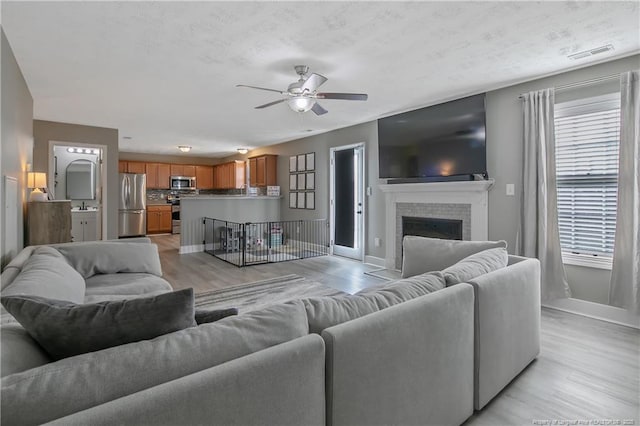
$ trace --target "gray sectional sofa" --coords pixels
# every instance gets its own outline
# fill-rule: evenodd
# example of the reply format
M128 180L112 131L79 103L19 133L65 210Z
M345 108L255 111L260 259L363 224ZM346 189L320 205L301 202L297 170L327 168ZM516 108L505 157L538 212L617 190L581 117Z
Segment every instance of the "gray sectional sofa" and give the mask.
M1 409L3 425L22 424L231 424L326 425L423 424L459 425L473 413L474 405L489 399L521 369L522 359L532 356L526 347L497 368L484 357L512 342L512 327L531 327L528 304L535 291L535 261L514 259L515 264L448 288L446 273L431 270L352 295L296 300L170 333L148 340L125 344L52 362L19 325L2 325ZM170 291L154 261L154 246L144 239L134 242L55 246L63 258L28 247L2 273L2 295L35 290L51 298L52 286L31 285L17 290L11 287L25 278L42 281L41 271L31 269L29 258L40 252L66 263L85 279L84 302L134 297ZM504 298L522 309L511 314L512 307L492 306L491 297L498 306ZM506 329L499 316L512 314L515 320ZM524 287L527 300L521 303L516 299ZM149 254L131 263L134 252ZM484 339L498 348L490 349L477 341ZM506 338L495 337L499 333L508 333ZM495 314L480 311L498 309ZM518 282L510 289L512 279Z

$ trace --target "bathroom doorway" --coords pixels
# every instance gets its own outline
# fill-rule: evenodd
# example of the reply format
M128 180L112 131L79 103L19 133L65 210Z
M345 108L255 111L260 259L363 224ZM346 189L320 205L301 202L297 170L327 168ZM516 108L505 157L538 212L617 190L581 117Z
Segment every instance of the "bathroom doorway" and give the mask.
M107 201L104 195L107 193L106 158L107 147L103 145L58 141L49 141L49 150L48 191L52 200L70 200L72 208L72 238L73 242L101 240L106 238L106 221L105 214L107 206Z

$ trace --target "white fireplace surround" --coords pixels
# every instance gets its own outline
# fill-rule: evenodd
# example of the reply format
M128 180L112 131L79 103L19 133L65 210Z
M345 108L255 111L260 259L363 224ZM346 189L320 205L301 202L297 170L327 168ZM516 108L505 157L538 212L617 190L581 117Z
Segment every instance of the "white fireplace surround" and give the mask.
M380 189L385 195L385 269L396 269L396 207L397 203L434 204L466 204L471 206L471 223L470 240L488 240L488 192L494 183L493 179L479 181L449 182L394 184L379 185Z

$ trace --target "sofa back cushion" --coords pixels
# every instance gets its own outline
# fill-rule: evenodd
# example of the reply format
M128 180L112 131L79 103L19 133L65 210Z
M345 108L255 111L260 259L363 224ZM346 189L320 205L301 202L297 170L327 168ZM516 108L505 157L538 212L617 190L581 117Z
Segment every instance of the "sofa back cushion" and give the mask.
M440 271L450 266L464 258L472 254L488 249L500 247L506 248L507 245L505 241L464 241L412 236L405 236L403 240L403 250L402 273L403 278L409 277L431 271Z
M308 298L303 300L306 309L310 332L319 334L326 328L349 321L432 292L446 287L443 275L439 272L434 272L395 281L386 285L352 295Z
M237 316L228 317L214 323L200 325L149 340L124 345L60 360L34 369L2 378L1 395L1 407L3 423L40 424L185 376L308 334L308 328L304 306L301 301L293 301Z
M157 246L153 244L138 243L108 242L87 242L58 246L58 250L64 255L67 260L85 279L98 274L131 273L147 273L162 276L161 266Z
M442 271L444 275L447 286L469 281L481 275L506 267L508 260L508 254L505 248L500 247L498 248L490 249L475 253L463 259Z
M7 287L2 290L2 296L36 296L78 303L83 303L85 295L85 282L83 278L64 258L56 249L45 246L35 248L32 254L24 263L20 272Z
M24 328L17 324L7 324L2 326L0 333L0 377L6 376L50 363L52 360L31 336L27 332Z

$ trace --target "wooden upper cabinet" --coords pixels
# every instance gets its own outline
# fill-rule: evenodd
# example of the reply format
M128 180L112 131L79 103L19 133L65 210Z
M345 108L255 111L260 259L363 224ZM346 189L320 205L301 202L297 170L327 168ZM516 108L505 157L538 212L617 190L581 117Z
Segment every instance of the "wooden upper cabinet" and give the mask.
M127 161L122 161L122 160L118 162L118 172L121 173L127 173L128 163Z
M214 166L214 189L241 189L245 183L245 163L241 161L234 161L227 163L219 164Z
M170 168L170 164L158 163L146 163L146 187L149 189L169 189L170 185L169 179Z
M263 156L253 157L249 159L250 186L261 187L277 185L277 155L261 155Z
M157 179L158 189L170 189L170 164L158 163Z
M127 167L127 173L145 174L146 172L146 163L142 162L137 162L129 161Z
M196 185L197 189L214 189L214 185L213 166L195 166Z
M154 189L158 188L157 176L158 172L158 163L147 163L145 168L146 176L146 188L150 188Z
M177 176L192 177L196 176L196 166L191 165L175 164L171 164L170 171L170 176Z

